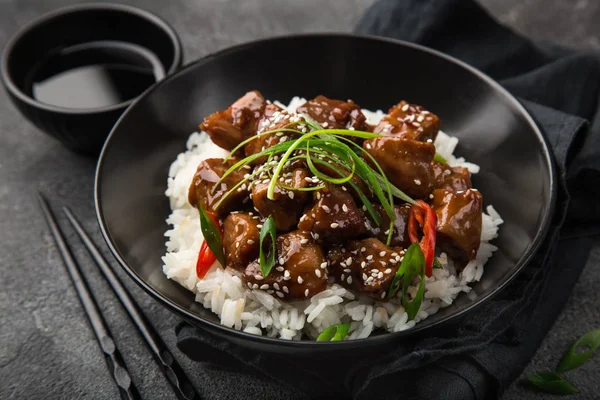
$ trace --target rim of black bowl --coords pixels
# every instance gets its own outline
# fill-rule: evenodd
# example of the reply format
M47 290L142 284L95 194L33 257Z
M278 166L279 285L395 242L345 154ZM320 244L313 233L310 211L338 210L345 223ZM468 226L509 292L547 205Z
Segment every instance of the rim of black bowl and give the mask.
M348 33L308 33L284 35L242 43L207 55L183 67L175 76L210 61L215 57L238 51L245 48L268 42L303 37L335 37L366 40L383 41L416 49L447 60L473 73L503 95L508 102L518 109L529 123L544 150L544 154L550 170L550 185L551 195L549 207L545 210L540 226L532 243L518 262L512 272L504 277L490 292L480 296L469 305L434 322L427 324L427 319L409 329L398 332L390 332L366 338L334 342L320 342L304 340L294 341L255 335L224 326L202 318L193 312L180 306L146 283L127 263L113 243L113 239L105 224L104 216L100 204L100 195L101 189L99 180L102 170L103 159L110 146L111 139L121 122L137 102L149 95L161 85L174 78L170 76L153 86L136 99L122 115L116 123L108 136L98 160L95 177L94 198L97 217L102 234L111 252L118 262L138 285L167 308L188 320L197 321L211 328L252 341L286 347L327 346L327 351L363 343L373 344L377 341L395 339L438 326L450 320L456 319L471 311L501 291L530 261L544 239L548 231L555 206L557 193L554 161L549 149L548 143L537 123L520 102L498 83L479 70L451 56L430 48L401 40Z
M182 46L178 35L171 25L157 15L144 9L124 4L110 3L85 3L63 7L47 13L29 22L15 33L3 50L1 58L0 75L8 91L22 101L33 107L51 112L74 114L84 114L115 111L127 107L137 100L141 95L116 104L104 107L81 109L57 106L39 101L24 93L13 81L8 70L8 59L15 46L22 38L26 34L34 28L46 24L56 18L75 12L89 10L104 10L121 12L130 14L147 20L162 29L170 38L174 52L171 64L166 71L166 77L174 73L180 65L182 60Z

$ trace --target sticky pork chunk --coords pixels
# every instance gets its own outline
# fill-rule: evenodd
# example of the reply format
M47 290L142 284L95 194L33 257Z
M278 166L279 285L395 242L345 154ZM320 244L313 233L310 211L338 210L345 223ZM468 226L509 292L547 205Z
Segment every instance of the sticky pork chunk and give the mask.
M403 139L396 137L391 137L387 136L367 140L363 143L363 147L380 165L389 181L410 196L414 198L425 198L431 192L434 178L433 171L431 163L435 154L435 146L431 143Z
M267 104L265 108L262 116L258 123L256 134L283 128L293 120L298 118L291 115L285 110L274 104ZM244 147L245 156L251 156L275 145L289 140L293 137L293 133L289 132L278 132L266 135L261 135L247 143ZM266 156L257 159L253 161L252 165L264 164L267 160Z
M265 218L272 214L278 232L286 232L296 227L305 205L309 198L308 192L304 191L295 191L276 186L274 192L274 200L270 200L267 196L270 179L265 179L254 184L252 190L252 199L255 209ZM308 173L303 169L298 169L285 173L279 178L282 185L294 188L306 188L309 184L306 180Z
M464 267L468 261L473 260L476 256L480 243L482 227L482 197L479 191L472 189L455 192L443 189L433 191L433 199L431 205L437 216L437 242L440 247L456 260L459 267Z
M268 276L264 278L260 270L260 265L258 259L248 265L243 274L243 279L251 289L261 289L280 298L288 300L309 298L326 289L328 277L327 272L327 264L322 249L314 241L309 232L299 231L294 231L277 237L276 242L277 256L275 265Z
M302 216L298 225L299 230L312 231L318 243L326 247L335 244L341 244L347 240L359 237L366 232L363 214L358 208L351 194L337 186L331 185L327 185L325 189L317 191L314 195L313 206Z
M429 140L434 142L440 129L440 121L437 116L429 112L420 106L401 101L401 102L389 109L388 113L374 129L374 133L425 142Z
M351 100L345 102L340 100L330 99L324 96L320 95L297 108L297 113L305 113L326 129L345 129L364 130L368 129L366 122L366 118L358 105Z
M404 250L400 248L390 248L378 239L370 238L366 239L349 241L345 247L334 247L327 254L330 275L334 277L337 282L349 289L380 299L384 299L387 291L400 264L401 259L404 254Z
M410 204L406 204L404 205L398 205L394 206L395 219L390 246L406 248L411 244L407 227L410 210ZM378 227L367 212L365 212L366 220L366 228L369 235L375 237L386 244L390 222L390 220L382 205L374 204L373 206L375 210L381 217L381 223Z
M204 210L212 212L220 218L223 218L228 215L230 211L239 210L248 199L249 192L245 186L242 186L227 196L217 210L214 208L225 194L232 188L244 179L244 175L249 171L245 169L235 171L226 177L213 192L215 185L221 178L225 172L239 160L231 158L225 164L221 158L213 158L204 160L200 163L194 176L188 192L188 200L191 205L197 208L201 206Z
M464 191L472 187L471 180L471 175L467 168L461 167L451 167L433 160L432 167L434 178L434 182L433 184L435 189L447 189L453 191Z
M225 110L216 112L206 117L200 127L204 131L208 133L214 143L227 150L231 150L243 141L256 133L257 123L264 111L265 107L265 100L261 93L255 90L247 93Z
M243 271L247 265L257 258L259 254L259 240L260 230L258 226L261 222L259 216L252 213L240 212L232 212L225 220L223 226L223 244L227 267L233 268L237 270Z

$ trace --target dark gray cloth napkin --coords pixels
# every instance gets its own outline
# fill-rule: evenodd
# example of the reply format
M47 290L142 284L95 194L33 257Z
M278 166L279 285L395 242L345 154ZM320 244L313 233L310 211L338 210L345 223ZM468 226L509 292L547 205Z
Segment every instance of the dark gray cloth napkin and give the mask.
M440 332L404 341L384 354L364 360L331 360L327 362L268 356L250 351L219 340L184 323L177 327L179 349L193 359L249 377L264 380L274 379L304 393L307 398L325 398L482 399L495 398L518 377L562 309L585 264L592 244L592 237L600 232L600 205L595 201L600 193L600 132L590 128L586 120L594 121L600 86L600 63L596 55L577 53L551 45L535 44L501 26L472 0L379 0L364 16L355 30L359 33L391 37L425 45L454 56L489 74L520 99L543 129L553 150L559 179L559 194L555 214L546 239L532 261L508 287L490 301ZM224 398L242 397L244 389L231 379L231 390ZM272 398L285 398L279 389L272 392Z

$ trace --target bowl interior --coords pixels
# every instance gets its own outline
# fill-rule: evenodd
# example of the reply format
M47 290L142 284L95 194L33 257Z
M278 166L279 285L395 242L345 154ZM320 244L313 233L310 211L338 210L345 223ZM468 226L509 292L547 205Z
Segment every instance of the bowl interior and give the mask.
M257 89L268 99L286 102L296 95L308 98L321 94L334 98L352 99L364 108L385 110L402 99L419 104L440 116L444 132L461 138L456 153L481 166L481 172L473 177L474 184L483 194L485 207L492 203L504 219L499 238L492 243L500 248L487 265L482 280L474 286L472 294L459 296L454 304L418 324L413 331L424 329L457 315L493 294L521 269L542 237L553 202L553 179L551 161L541 134L523 108L506 92L486 77L456 61L420 47L394 41L343 35L309 35L266 40L236 47L201 60L160 83L130 107L114 129L105 146L97 171L97 208L101 225L113 252L132 277L161 302L200 325L231 335L231 330L213 325L219 321L212 313L194 302L193 295L164 276L161 269L169 204L164 194L169 165L185 147L186 137L196 130L203 117L230 104L247 91ZM387 336L407 335L409 331Z

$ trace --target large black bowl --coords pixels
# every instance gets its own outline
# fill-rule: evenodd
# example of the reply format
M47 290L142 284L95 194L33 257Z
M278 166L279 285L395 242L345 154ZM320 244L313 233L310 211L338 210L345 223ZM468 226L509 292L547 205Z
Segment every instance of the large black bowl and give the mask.
M426 48L398 41L349 35L322 35L316 34L275 38L237 46L206 57L192 64L150 89L126 111L112 131L99 160L96 179L96 206L101 229L115 257L132 278L153 297L172 311L208 332L247 347L281 353L308 354L336 352L349 349L371 351L382 348L401 337L435 327L443 329L443 323L462 315L499 291L526 265L546 233L555 199L555 183L552 158L542 133L522 106L504 89L485 75L457 60ZM493 204L505 221L495 242L499 249L488 263L482 280L474 286L472 296L460 295L453 305L428 318L409 331L379 335L362 340L341 343L291 342L246 334L219 325L215 315L194 302L193 295L163 275L161 257L164 252L165 219L169 213L168 201L164 195L169 165L185 147L186 137L195 130L204 116L226 107L243 94L252 89L259 89L266 98L285 102L295 95L310 98L318 94L341 99L351 98L363 107L373 110L387 108L401 99L420 104L441 117L443 131L460 138L458 154L481 166L481 172L474 177L474 186L483 191L485 204Z

